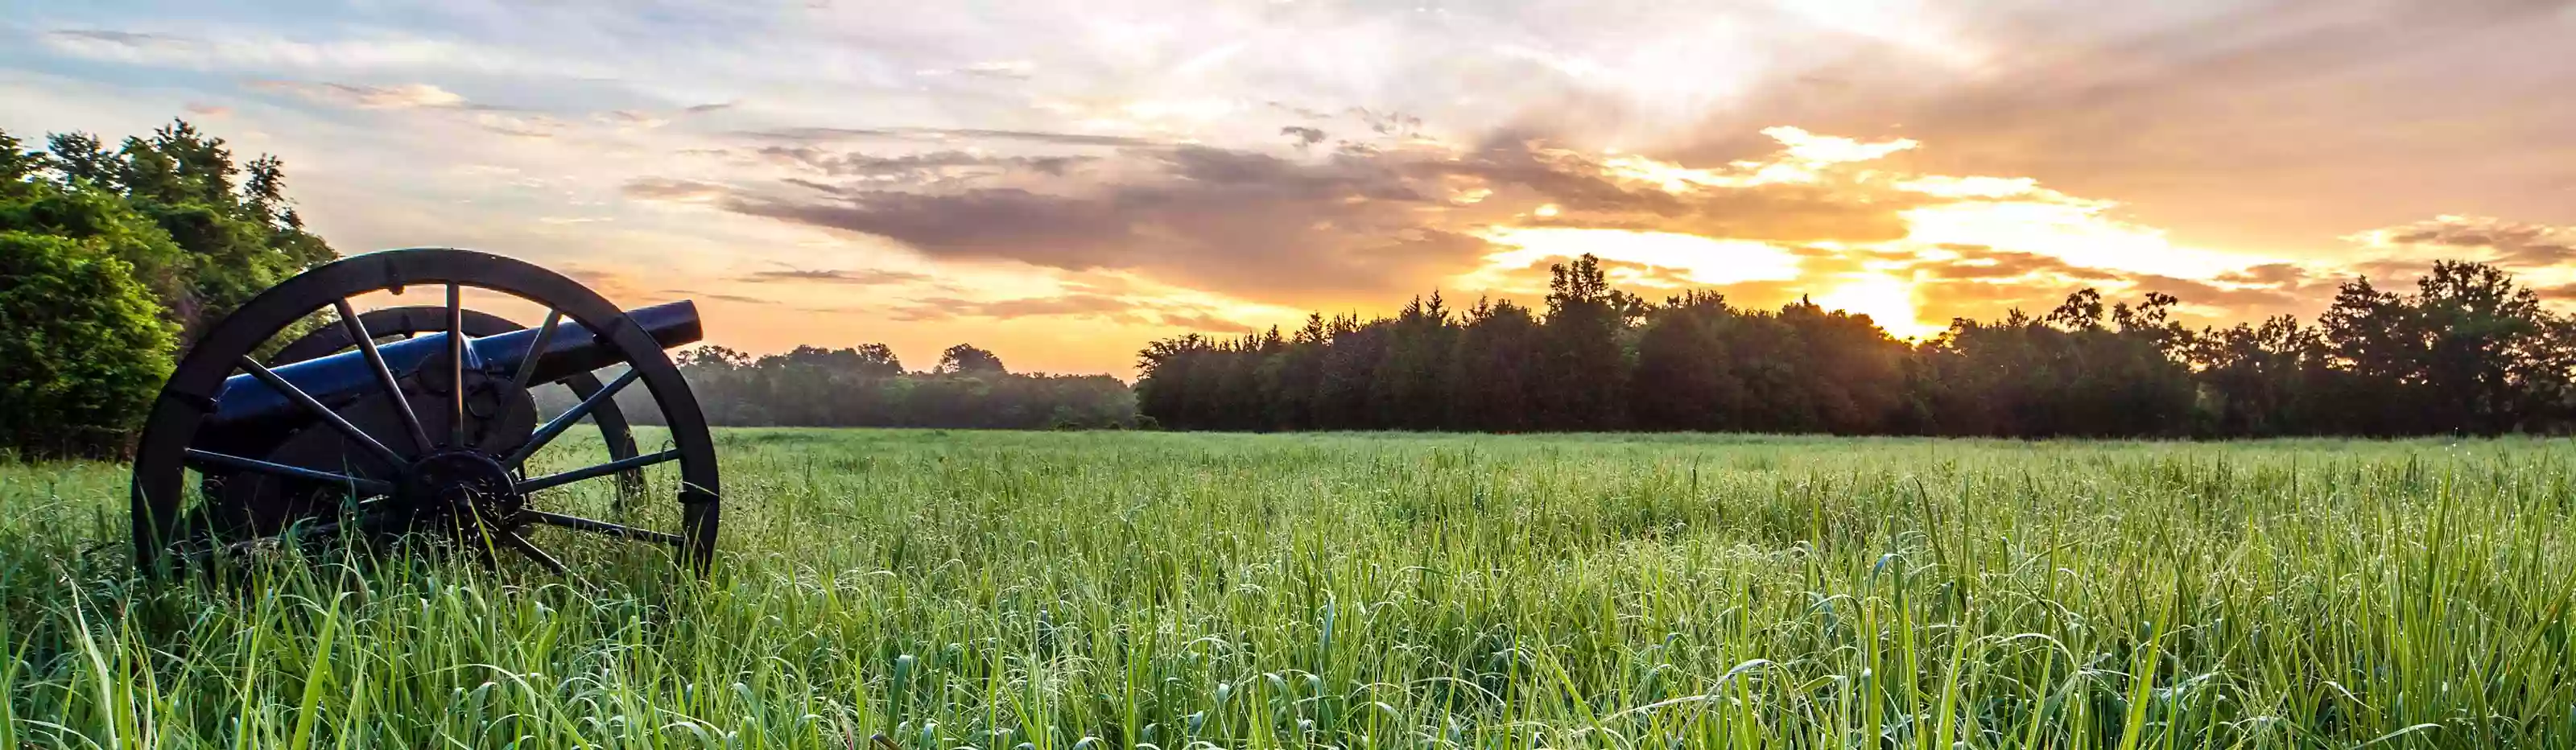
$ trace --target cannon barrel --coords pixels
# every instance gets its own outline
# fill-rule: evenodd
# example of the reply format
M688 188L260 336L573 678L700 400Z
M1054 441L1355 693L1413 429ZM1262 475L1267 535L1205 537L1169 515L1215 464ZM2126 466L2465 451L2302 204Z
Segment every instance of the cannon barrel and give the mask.
M202 435L240 437L277 434L312 421L293 400L248 373L229 376L217 398L217 405ZM326 405L335 407L379 391L372 366L355 350L273 368L277 376ZM578 322L563 319L542 352L537 352L529 384L545 383L621 362L615 349ZM692 301L683 301L629 310L625 314L665 349L695 342L702 336L701 321ZM534 328L468 340L467 366L494 375L513 376L540 331ZM398 376L406 375L445 355L448 335L441 331L379 346L386 367Z

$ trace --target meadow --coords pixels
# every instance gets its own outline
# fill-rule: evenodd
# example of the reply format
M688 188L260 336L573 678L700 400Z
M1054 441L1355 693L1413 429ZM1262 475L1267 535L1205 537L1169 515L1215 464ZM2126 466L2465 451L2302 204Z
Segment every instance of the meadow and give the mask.
M0 748L1029 748L1791 748L2576 747L2576 639L2567 614L2576 586L2576 453L2565 440L2140 443L1674 436L1493 436L730 430L719 433L726 484L721 559L711 580L685 579L653 551L546 536L578 573L562 579L527 566L321 561L268 568L249 587L133 581L125 545L125 466L101 463L0 464ZM603 512L606 486L540 501ZM544 457L569 468L596 440Z

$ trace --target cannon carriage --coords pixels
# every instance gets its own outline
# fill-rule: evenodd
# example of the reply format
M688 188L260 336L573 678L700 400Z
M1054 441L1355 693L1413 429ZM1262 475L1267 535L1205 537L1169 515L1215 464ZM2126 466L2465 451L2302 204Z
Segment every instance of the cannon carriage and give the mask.
M719 512L717 467L705 419L665 350L695 341L702 335L694 304L684 301L626 311L567 277L515 259L458 249L409 249L359 255L311 269L258 295L205 332L181 359L153 406L136 450L131 496L136 561L147 571L169 571L265 542L335 540L364 544L419 538L492 562L511 553L560 574L570 565L532 541L527 530L544 525L670 548L682 565L702 574L712 560ZM621 508L646 501L643 467L677 462L677 529L656 530L549 509L542 492L594 480L614 483ZM567 471L532 476L529 459L585 419L599 429L609 460ZM668 448L640 453L614 398L640 382L668 425ZM466 290L506 294L547 310L534 328L465 305ZM444 303L356 312L352 297L435 289ZM550 418L540 414L532 390L555 383L570 389L579 402ZM275 340L318 313L332 318L326 325L276 348Z

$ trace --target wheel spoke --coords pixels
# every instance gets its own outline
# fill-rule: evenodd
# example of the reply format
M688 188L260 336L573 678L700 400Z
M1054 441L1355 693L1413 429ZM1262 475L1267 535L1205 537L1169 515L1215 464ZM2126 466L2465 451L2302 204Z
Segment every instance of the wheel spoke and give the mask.
M638 456L520 482L516 488L523 493L531 493L619 472L678 459L682 453L677 448L656 453Z
M367 331L349 302L344 298L335 301L335 307L347 332L372 369L380 385L386 392L411 441L416 455L425 454L434 448L424 429L397 380L384 361L372 334Z
M450 390L451 448L464 448L468 438L466 418L466 385L464 381L466 340L463 335L461 285L450 281L446 287L448 349L451 369Z
M240 365L259 380L296 402L318 419L328 424L384 462L387 468L398 468L407 465L407 460L298 387L278 375L252 357L245 355L240 360Z
M539 357L545 351L550 339L556 331L564 314L559 310L549 310L548 314L518 365L514 374L514 386L522 391L528 387Z
M509 548L527 557L556 575L568 575L568 568L556 558L513 529L501 531L493 537L501 546Z
M640 369L630 368L627 372L549 422L536 431L523 446L502 462L504 466L519 467L528 459L568 428L586 416L598 406L612 399L621 389L640 378Z
M334 473L220 453L190 448L184 454L186 461L203 466L208 465L350 487L374 495L390 494L394 488L389 482Z
M648 541L677 546L684 544L683 538L676 535L574 516L529 510L520 512L518 527L533 523L599 534L615 538Z

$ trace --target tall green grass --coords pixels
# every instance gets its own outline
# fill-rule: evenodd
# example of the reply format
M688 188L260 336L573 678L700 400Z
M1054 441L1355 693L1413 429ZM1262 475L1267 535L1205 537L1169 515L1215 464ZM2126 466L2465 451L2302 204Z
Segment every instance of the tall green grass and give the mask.
M655 553L558 535L543 540L584 572L575 580L455 563L278 566L244 588L133 582L123 547L124 466L95 464L0 465L0 747L546 748L551 747L1031 748L1791 748L2576 747L2576 658L2568 614L2576 589L2576 455L2565 441L2285 442L2214 445L1668 437L1267 436L748 430L720 433L726 478L724 556L712 581L680 580ZM606 514L603 486L550 500Z

